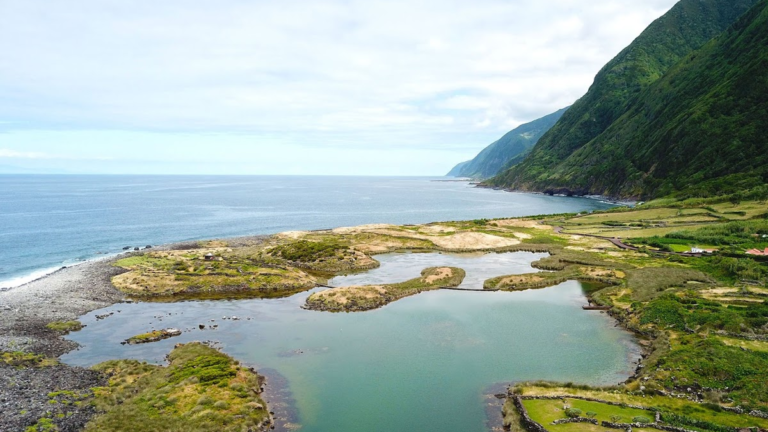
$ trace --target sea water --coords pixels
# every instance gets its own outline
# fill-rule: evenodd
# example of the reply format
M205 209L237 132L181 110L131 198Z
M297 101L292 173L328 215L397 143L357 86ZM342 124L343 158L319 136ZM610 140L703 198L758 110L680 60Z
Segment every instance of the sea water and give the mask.
M295 176L86 176L64 175L0 175L0 289L30 281L62 266L120 252L124 246L138 247L191 240L273 233L289 230L306 230L374 223L398 224L520 216L538 214L585 211L607 208L609 204L589 199L513 193L476 188L465 182L446 181L442 178L412 177L317 177Z

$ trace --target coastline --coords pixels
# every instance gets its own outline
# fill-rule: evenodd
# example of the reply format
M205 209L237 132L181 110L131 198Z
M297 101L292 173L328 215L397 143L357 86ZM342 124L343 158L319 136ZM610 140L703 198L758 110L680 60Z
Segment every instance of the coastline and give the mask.
M111 277L124 271L110 265L115 259L105 259L59 269L18 288L0 292L0 351L11 352L23 352L49 359L55 358L78 347L76 343L63 338L61 333L47 327L49 322L75 320L82 314L120 302L124 296L111 286ZM81 395L92 394L92 388L107 385L107 377L94 370L57 363L44 367L27 367L19 368L0 361L0 396L6 416L0 416L0 430L25 430L51 411L50 395L59 392ZM79 431L88 423L95 413L94 407L85 404L70 409L66 418L60 420L59 431Z
M111 278L126 271L111 265L117 258L89 261L73 266L62 268L18 287L0 292L0 350L10 351L17 350L28 350L55 357L77 347L73 343L60 338L58 334L45 327L49 322L74 320L85 313L117 303L124 299L124 295L111 285Z
M135 253L130 251L61 268L37 279L10 290L0 291L0 351L21 351L41 354L53 359L78 347L76 343L63 338L61 334L46 327L49 322L75 320L86 313L125 301L126 296L113 286L110 279L128 270L112 266L115 261ZM28 414L11 416L5 422L0 420L0 429L7 427L17 428L34 418L40 418L45 411L49 394L60 389L77 392L104 385L106 377L90 369L59 364L49 368L30 368L19 370L0 364L3 377L0 381L0 400L13 401L12 412L23 412ZM196 242L181 242L157 246L147 251L159 251L202 247ZM271 236L251 236L226 239L232 246L242 246L261 241ZM90 420L96 412L90 407L81 409L75 417L79 422L70 430L77 430ZM281 405L277 411L282 423L291 424L294 416L290 414L291 406L281 406L286 402L273 396L273 400ZM23 380L24 386L13 385L12 380ZM31 394L29 388L35 389Z
M629 397L636 392L676 397L677 387L673 390L654 380L658 358L670 355L671 346L664 330L638 321L662 295L677 293L672 299L695 296L689 288L694 282L698 292L724 294L716 289L716 280L692 269L706 261L690 261L685 269L661 251L643 249L642 253L620 249L613 243L593 236L563 232L562 226L590 227L589 222L600 224L605 217L623 216L626 225L661 211L654 208L626 212L569 216L567 221L560 216L540 217L538 221L521 218L444 222L413 226L360 226L321 231L288 232L282 235L227 238L227 247L247 247L267 243L271 237L281 246L277 253L296 254L306 252L305 243L332 244L328 237L347 239L344 248L361 248L371 255L387 250L422 249L451 251L467 247L465 243L470 242L473 250L509 251L534 246L547 250L551 254L536 265L568 279L604 281L608 285L585 290L589 303L606 307L612 323L640 339L641 359L628 365L630 376L619 384ZM112 266L119 257L138 255L130 252L61 269L20 287L0 293L0 350L29 352L55 358L77 346L46 326L51 321L72 320L90 311L123 301L127 296L113 286L111 279L127 270ZM38 387L53 381L53 377L71 374L76 385L86 388L94 387L103 376L91 376L87 382L77 381L76 377L87 376L90 370L56 364L56 369L34 368L23 377L6 365L0 364L0 369L8 370L0 380L0 400L30 399L33 405L44 408L45 396L30 396L18 388L3 384L2 380L22 380ZM201 262L207 248L223 247L214 241L195 241L157 246L145 252L164 251L188 251ZM494 288L511 291L545 287L557 283L553 280L522 280L519 275L494 280ZM294 267L320 265L326 256L318 253L292 258L279 255ZM698 387L692 386L682 393L688 401L699 404L707 400ZM673 209L657 214L665 221L687 216ZM746 357L747 348L730 348L726 344L720 349ZM657 228L633 226L621 232L644 232ZM749 215L734 212L732 206L720 209L738 219ZM498 241L516 242L515 247L494 243L488 246L489 236ZM762 301L767 294L757 289L752 294ZM753 212L765 211L763 203L754 208L744 205ZM358 250L354 258L363 260L365 254ZM682 334L677 337L698 338L696 334ZM596 391L609 391L595 387L581 386ZM599 229L614 229L614 224L609 224ZM229 262L226 255L215 262ZM193 272L184 266L180 274ZM703 297L699 300L709 305L711 301ZM158 268L167 272L174 266ZM717 338L731 335L718 333ZM0 419L0 431L5 426ZM285 248L287 243L296 249ZM229 264L239 265L236 259ZM433 242L427 247L423 242Z
M63 334L47 327L48 323L72 321L87 313L125 301L125 295L112 285L111 278L128 271L111 265L116 261L135 252L129 251L90 260L60 268L16 287L0 291L0 352L23 352L54 359L79 347L77 343L64 338ZM93 388L107 385L107 376L92 369L58 363L45 367L28 367L18 368L0 361L0 401L7 416L0 416L0 430L24 430L51 410L50 394L63 391L75 394L90 394ZM70 414L59 423L59 431L80 431L96 413L95 408L86 403L82 406L70 406ZM149 250L165 250L184 247L197 246L197 242L178 242L153 247ZM235 244L245 244L263 237L247 236L228 239Z
M641 201L633 199L626 199L613 197L597 194L589 194L581 195L556 192L558 193L550 193L534 191L519 190L495 186L486 185L479 181L467 180L467 182L473 185L477 188L488 189L506 192L539 195L544 195L560 197L586 198L613 205L619 206L636 207ZM464 181L462 180L453 180L456 181Z

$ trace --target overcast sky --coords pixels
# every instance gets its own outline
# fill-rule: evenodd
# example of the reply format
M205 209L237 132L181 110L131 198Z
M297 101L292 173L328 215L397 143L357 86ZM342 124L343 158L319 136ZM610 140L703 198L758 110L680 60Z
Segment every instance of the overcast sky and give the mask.
M586 92L596 72L654 20L668 10L677 0L387 0L249 0L55 0L0 0L0 172L283 174L444 175L455 163L468 159L510 129L571 104Z

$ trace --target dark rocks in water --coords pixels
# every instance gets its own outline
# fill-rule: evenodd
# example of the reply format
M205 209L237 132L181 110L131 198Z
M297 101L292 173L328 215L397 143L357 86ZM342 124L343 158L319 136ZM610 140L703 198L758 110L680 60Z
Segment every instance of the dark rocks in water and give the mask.
M130 250L131 248L131 246L126 246L121 249L123 250Z
M206 326L203 324L199 324L199 328L200 330L204 330Z
M141 249L138 247L134 247L133 251L134 249L134 251L138 251Z
M151 249L152 247L152 245L147 245L146 244L145 249Z

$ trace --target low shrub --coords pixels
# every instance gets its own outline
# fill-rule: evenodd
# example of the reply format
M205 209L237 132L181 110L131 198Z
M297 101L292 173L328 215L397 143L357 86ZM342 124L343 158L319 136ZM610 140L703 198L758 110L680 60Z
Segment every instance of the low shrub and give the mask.
M580 409L576 408L567 408L566 410L565 408L565 413L566 417L571 418L577 418L581 416L582 412Z

